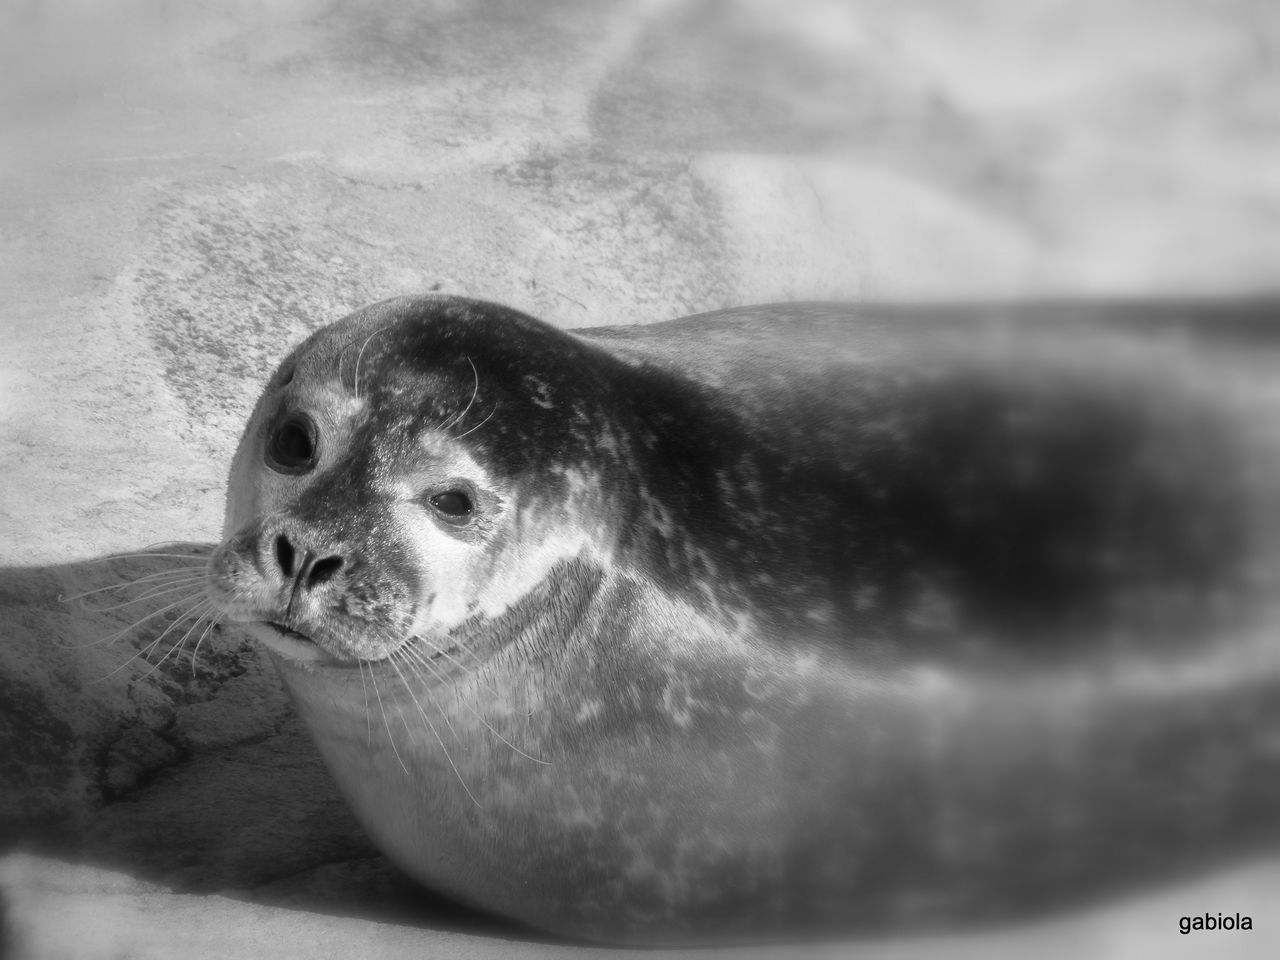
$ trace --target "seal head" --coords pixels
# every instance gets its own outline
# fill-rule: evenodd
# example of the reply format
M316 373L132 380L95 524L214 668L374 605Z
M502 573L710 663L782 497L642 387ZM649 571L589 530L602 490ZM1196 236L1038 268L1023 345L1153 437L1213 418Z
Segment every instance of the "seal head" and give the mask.
M499 325L459 305L442 304L442 323L424 324L391 304L310 339L281 365L260 402L233 465L224 543L212 562L212 593L235 618L267 622L283 641L304 639L338 660L382 660L410 637L438 645L473 617L496 617L543 581L555 565L593 549L610 549L602 536L602 476L585 477L598 460L595 442L608 432L597 411L609 400L593 397L590 376L538 377L518 373L541 352L557 352L557 366L572 365L574 343L512 313Z

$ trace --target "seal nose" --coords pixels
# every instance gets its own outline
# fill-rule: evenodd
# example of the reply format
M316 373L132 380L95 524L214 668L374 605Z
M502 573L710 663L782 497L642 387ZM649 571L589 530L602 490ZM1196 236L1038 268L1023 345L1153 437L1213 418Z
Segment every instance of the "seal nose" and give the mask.
M309 550L302 550L300 557L298 551L291 543L286 535L280 533L275 540L275 558L285 580L294 580L293 592L295 596L300 589L311 589L331 579L343 567L344 559L338 555L319 557Z

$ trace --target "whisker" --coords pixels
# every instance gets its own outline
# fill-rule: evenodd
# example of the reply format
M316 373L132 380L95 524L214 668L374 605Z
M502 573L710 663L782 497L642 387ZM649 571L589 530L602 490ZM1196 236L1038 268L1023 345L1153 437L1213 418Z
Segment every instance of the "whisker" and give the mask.
M184 566L139 577L129 581L125 581L67 596L59 595L57 599L66 604L95 594L117 590L122 590L140 583L172 579L177 580L179 576L200 579L193 572L205 570L205 564L201 563L197 565Z
M96 683L103 682L123 670L140 657L144 657L156 648L167 634L176 627L184 622L203 606L212 602L206 598L195 604L171 623L155 638L148 644L135 652L132 656L101 678L91 682ZM117 637L130 629L126 628ZM142 676L149 675L149 671Z
M452 428L463 421L476 399L479 385L478 372L473 362L468 355L464 357L471 367L473 372L473 392L468 402L463 410L459 413L452 417L445 423L441 425L441 430L448 430Z
M409 660L408 651L402 649L390 651L387 659L392 661L397 657L401 658L407 670L414 671L414 664ZM461 746L462 742L446 712L437 704L437 708L453 736ZM426 667L438 679L443 679L440 673L429 663L425 661L420 661L421 665ZM402 674L402 679L412 699L417 703L417 695Z
M203 642L210 637L219 624L220 616L215 610L211 616L207 613L204 615L208 620L207 624L197 640L192 652L191 661L191 667L193 676L196 670L196 664L198 652Z
M203 581L203 576L199 576L174 582L153 585L137 597L117 603L104 606L93 606L81 602L81 608L87 611L95 613L108 612L149 600L152 600L181 591L188 591L194 586ZM83 602L83 597L78 598Z
M68 649L80 649L114 642L148 621L188 602L199 600L204 594L199 591L194 591L187 596L172 602L134 621L110 636L80 644L67 644L55 641L58 646ZM175 622L178 622L190 615L189 611Z
M368 691L365 678L364 667L364 661L361 659L357 659L357 665L362 683L362 687L364 694L366 712L367 730L367 748L372 748L371 717L368 696Z
M381 327L374 331L366 338L357 355L353 379L353 393L356 399L360 400L359 383L360 368L364 351L372 340L387 328Z
M164 553L124 553L107 555L102 557L92 558L82 562L91 564L133 560L149 560L172 559L192 561L197 560L206 561L208 556L202 557L196 554Z
M148 671L137 679L144 679L159 669L167 659L176 652L180 652L189 638L209 613L209 609L205 609L196 619L177 642L172 644L169 649ZM148 649L153 648L165 634L161 635ZM196 607L187 615L189 616L200 607ZM211 601L206 601L210 608L212 607Z
M434 725L427 716L407 680L392 656L388 656L387 661L395 671L410 694L410 698L441 748L444 755L467 795L477 807L482 806L471 792Z
M462 705L492 734L505 745L521 756L537 763L550 766L554 762L535 757L515 745L504 736L470 703L462 701ZM414 650L410 647L402 647L397 653L405 657L414 657L419 664L432 672L433 676L443 679L443 675L429 659L422 657L421 652ZM503 698L495 689L481 681L499 700Z
M407 776L409 772L400 755L396 746L394 736L390 728L385 709L378 687L376 676L371 671L370 676L370 680L374 690L375 696L379 704L384 726L387 732L390 744L398 762Z
M480 423L461 434L456 439L460 439L481 428L493 417L496 412L496 406Z
M469 654L474 661L474 666L467 664L455 657L445 648L417 634L414 639L428 646L437 654L450 660L466 675L471 673L476 667L481 666L485 663L474 650L462 643L456 645L453 649ZM476 680L495 697L501 699L503 695L498 692L492 685L477 675Z
M87 563L99 563L117 560L161 558L172 558L189 560L201 557L207 557L215 549L214 545L206 543L178 541L169 541L148 545L139 550L119 552L83 561ZM190 552L182 553L152 551L151 547L180 547L185 545Z

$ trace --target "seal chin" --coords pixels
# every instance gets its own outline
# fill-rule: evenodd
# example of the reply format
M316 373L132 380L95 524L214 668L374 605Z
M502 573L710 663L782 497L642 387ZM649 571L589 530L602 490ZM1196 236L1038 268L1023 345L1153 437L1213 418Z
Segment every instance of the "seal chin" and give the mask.
M341 662L305 635L268 621L256 621L243 624L246 629L265 647L273 653L286 660L319 663L337 663Z

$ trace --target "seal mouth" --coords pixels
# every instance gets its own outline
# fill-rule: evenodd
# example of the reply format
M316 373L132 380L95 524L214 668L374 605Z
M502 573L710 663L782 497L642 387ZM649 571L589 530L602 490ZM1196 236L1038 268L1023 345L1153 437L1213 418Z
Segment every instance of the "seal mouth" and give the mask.
M288 661L300 661L333 667L353 667L358 665L376 669L382 662L373 660L346 660L332 655L307 635L274 621L253 621L245 625L259 642L274 654ZM439 675L454 667L464 667L459 657L464 653L462 645L453 641L445 645L430 642L414 634L406 643L419 646L422 664L431 664L432 671Z
M265 621L266 625L285 635L287 637L305 642L314 644L316 642L310 637L302 633L287 627L277 622L271 621Z
M257 639L271 651L290 660L313 661L331 661L335 659L317 644L310 637L272 621L255 621L246 625Z

